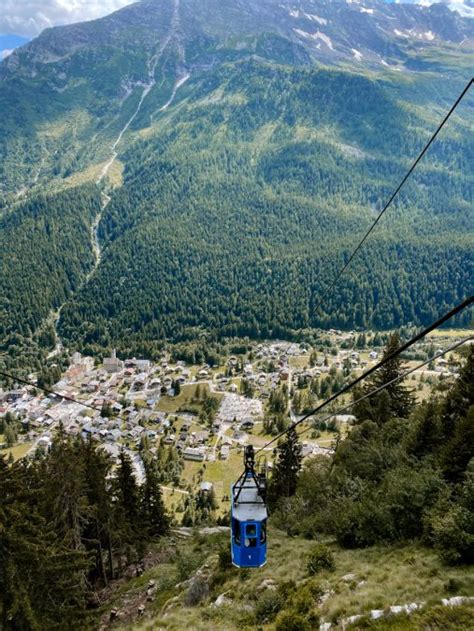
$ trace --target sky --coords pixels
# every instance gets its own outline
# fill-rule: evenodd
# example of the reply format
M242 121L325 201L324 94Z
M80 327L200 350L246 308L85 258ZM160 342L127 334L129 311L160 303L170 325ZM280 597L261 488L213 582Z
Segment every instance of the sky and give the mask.
M30 38L37 36L44 28L52 26L84 21L94 19L108 14L131 3L135 0L0 0L0 34L14 34ZM404 0L411 2L417 2L421 4L431 4L434 0ZM465 0L448 0L453 4L462 4Z
M30 38L37 36L44 29L51 26L61 25L89 20L104 16L126 5L131 3L135 0L0 0L0 34L14 34Z

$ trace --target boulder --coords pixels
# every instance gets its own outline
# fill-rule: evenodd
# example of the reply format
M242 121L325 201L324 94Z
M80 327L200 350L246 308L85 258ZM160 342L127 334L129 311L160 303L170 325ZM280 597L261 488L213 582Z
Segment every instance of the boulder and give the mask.
M356 575L351 573L345 575L340 579L344 582L351 582L356 580Z
M371 618L375 620L380 618L384 616L384 610L371 610L370 614Z
M224 593L219 595L213 604L213 606L218 607L220 607L232 603L231 599L227 598L226 595L227 592Z

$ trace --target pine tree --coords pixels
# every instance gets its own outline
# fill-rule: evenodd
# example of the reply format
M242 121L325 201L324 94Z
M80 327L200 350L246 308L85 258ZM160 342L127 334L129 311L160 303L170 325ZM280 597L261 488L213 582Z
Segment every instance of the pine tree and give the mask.
M6 442L6 443L8 447L12 447L16 443L17 439L17 434L13 426L13 424L7 424L5 425L4 434Z
M111 459L90 440L80 445L80 456L84 464L86 493L89 505L88 518L85 528L84 538L86 542L86 547L94 551L96 559L95 568L95 574L101 577L105 584L107 583L107 576L105 556L108 555L109 573L113 578L113 560L110 524L112 510L111 497L108 487L107 479L111 468Z
M31 464L20 462L8 468L0 458L0 628L6 631L48 631L53 630L78 631L91 628L87 610L88 585L81 579L87 574L90 565L86 555L73 549L57 535L53 523L45 518L42 512L45 505L44 492L44 463Z
M474 457L474 349L471 345L468 351L467 361L461 370L458 378L448 394L442 407L442 430L444 442L440 460L444 475L450 482L459 482L463 479L469 463Z
M160 476L155 463L151 461L145 468L146 478L143 490L141 504L141 514L143 526L148 536L152 538L156 538L162 536L168 532L170 523L169 516L167 515L163 500L160 482Z
M119 463L117 469L117 476L115 481L116 487L116 500L114 514L115 519L114 526L115 534L119 541L120 547L124 546L129 561L138 548L141 553L144 553L143 529L140 518L140 504L139 491L133 471L131 458L122 450L119 456Z
M59 435L53 442L49 456L45 464L44 477L44 515L53 525L55 531L68 548L77 551L83 551L82 533L87 520L88 504L86 495L84 463L79 456L79 451L63 433L61 428Z
M36 579L35 571L38 561L45 558L45 549L41 529L35 521L35 512L27 507L28 496L23 485L24 479L15 466L9 468L1 455L0 457L0 628L9 631L17 629L21 631L40 629L39 619L32 600L32 581Z
M302 461L302 447L295 429L291 427L286 434L285 439L278 444L276 460L272 477L270 481L268 497L270 506L274 507L282 497L290 497L295 494Z
M404 385L403 380L399 380L386 387L383 391L374 395L354 406L354 413L359 421L371 420L381 425L391 418L408 418L414 406L415 399L412 391ZM392 381L401 375L405 370L402 359L398 356L389 361L367 379L363 387L354 391L354 400ZM400 339L398 333L393 333L390 338L383 356L384 360L400 347Z

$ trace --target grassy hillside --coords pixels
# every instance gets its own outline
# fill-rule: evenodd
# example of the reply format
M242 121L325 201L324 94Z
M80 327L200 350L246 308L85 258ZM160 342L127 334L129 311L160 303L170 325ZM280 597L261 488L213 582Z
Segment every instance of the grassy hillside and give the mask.
M433 553L418 546L377 547L356 551L343 550L328 541L334 555L336 569L309 576L306 562L315 543L297 537L291 538L272 527L269 533L268 564L260 570L245 571L226 566L224 550L228 547L228 534L200 535L196 532L192 537L174 536L171 540L163 541L158 551L152 553L151 558L160 558L161 562L151 565L141 577L122 584L104 613L104 621L113 606L123 613L122 622L111 627L133 631L150 631L157 628L176 631L187 628L199 631L211 628L217 631L259 628L273 630L279 612L294 608L313 617L315 628L317 619L333 622L358 614L368 615L372 609L387 609L390 605L426 602L428 611L443 598L459 595L472 595L474 588L472 573L467 569L445 568ZM452 623L447 615L442 624L433 623L432 629L469 629L460 625L474 612L472 608L451 613ZM413 617L412 623L402 616L402 627L385 622L373 628L422 629L431 617L426 614ZM146 602L146 590L150 580L155 581L157 587L153 602ZM198 602L193 599L192 578L197 575L202 577L196 581L200 586ZM140 621L137 610L143 602L146 610L145 619ZM221 607L213 604L223 593L225 598Z

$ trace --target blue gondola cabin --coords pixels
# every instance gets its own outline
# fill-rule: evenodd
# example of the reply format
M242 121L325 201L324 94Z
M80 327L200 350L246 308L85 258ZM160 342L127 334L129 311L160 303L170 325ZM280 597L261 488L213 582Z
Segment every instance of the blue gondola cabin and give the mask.
M239 568L257 568L262 566L266 563L267 545L266 525L268 514L258 477L252 472L248 472L232 486L231 527L231 539L232 563Z

